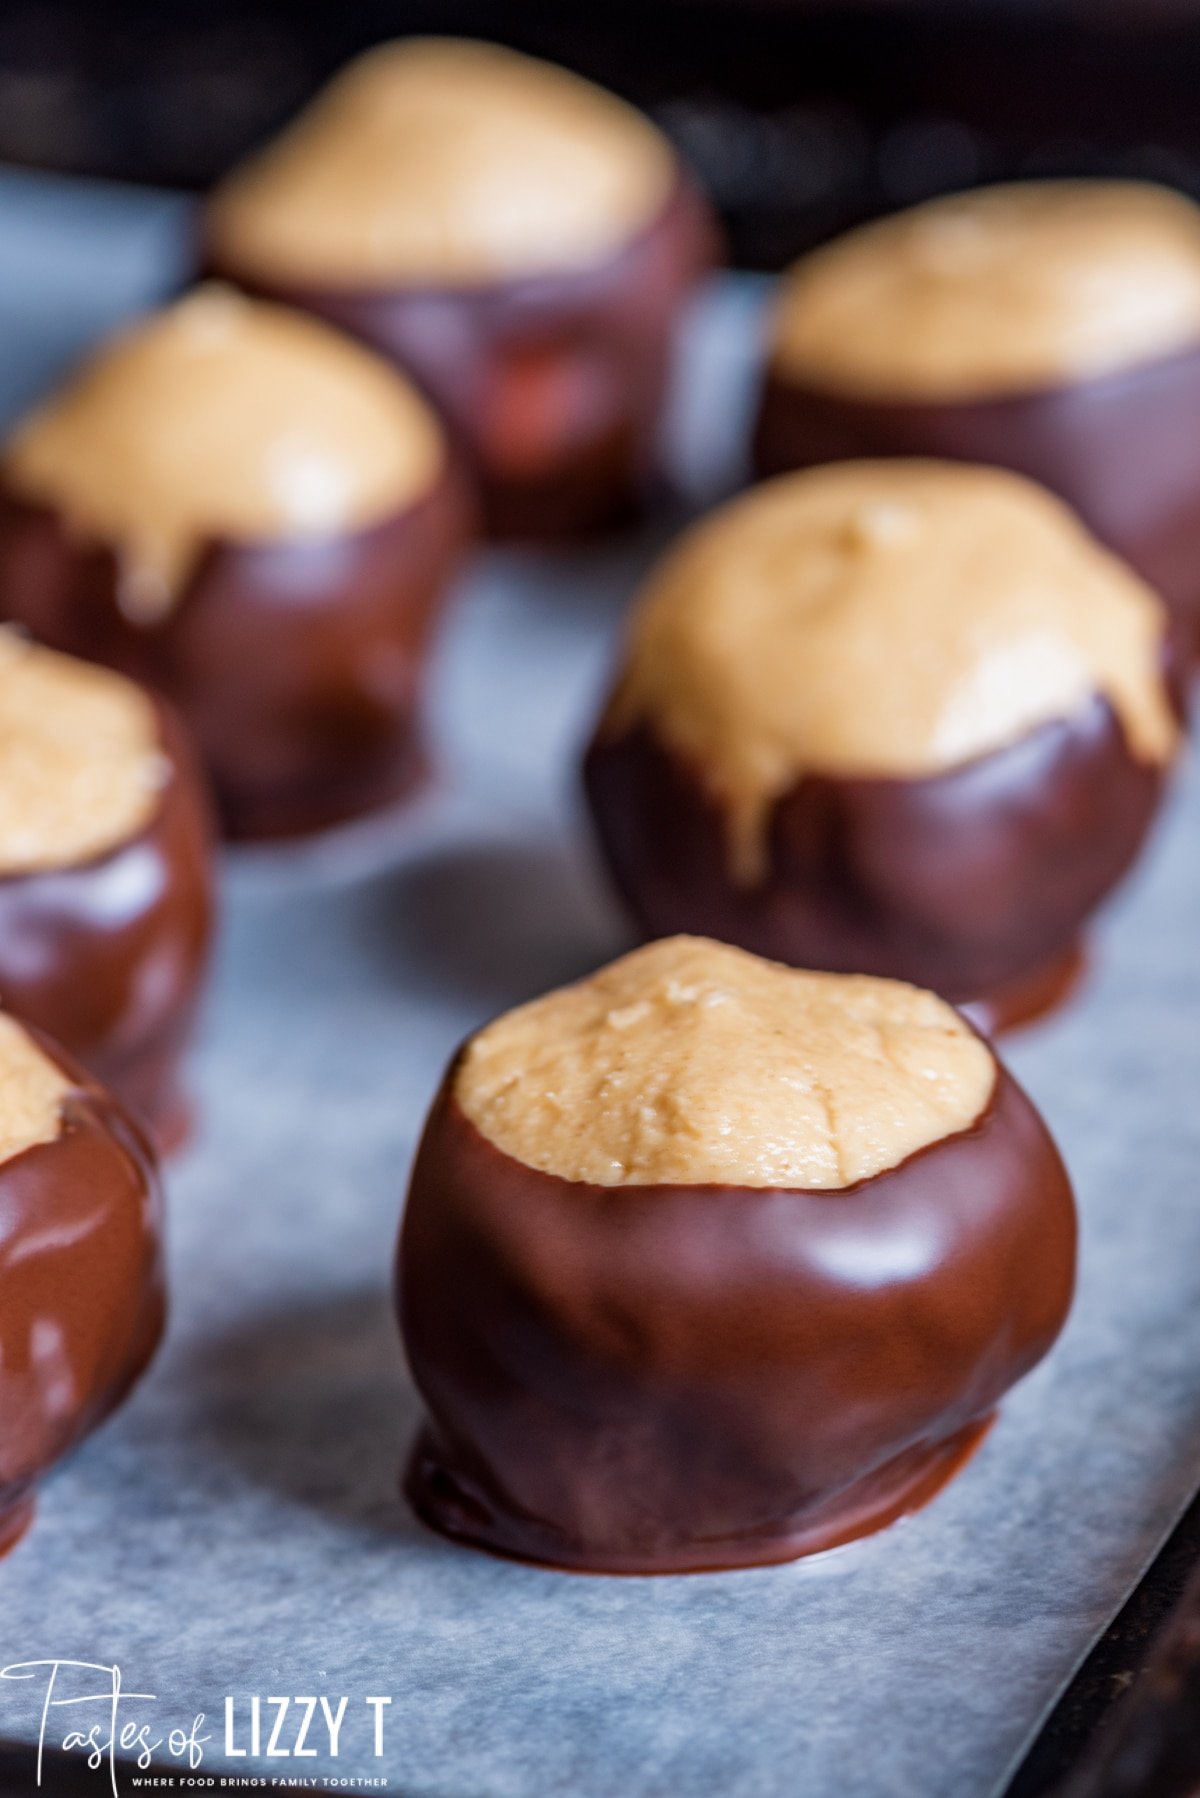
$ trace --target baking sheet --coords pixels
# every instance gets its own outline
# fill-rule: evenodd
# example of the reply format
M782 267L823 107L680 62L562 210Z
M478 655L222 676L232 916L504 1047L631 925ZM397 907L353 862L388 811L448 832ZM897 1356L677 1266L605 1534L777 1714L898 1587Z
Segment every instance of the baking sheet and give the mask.
M397 1473L417 1412L400 1360L387 1298L392 1248L413 1143L446 1055L466 1031L499 1009L590 968L626 942L590 859L573 782L574 755L603 680L623 602L667 528L582 558L489 557L463 588L439 656L433 700L440 782L416 811L303 852L240 854L227 867L225 930L195 1076L203 1128L169 1175L172 1332L152 1373L125 1410L46 1489L36 1530L0 1568L0 1665L56 1658L120 1667L132 1716L161 1738L204 1713L202 1775L376 1782L413 1798L887 1798L986 1798L999 1791L1042 1716L1168 1531L1200 1476L1200 927L1200 787L1183 783L1145 864L1103 926L1092 983L1072 1012L1011 1045L1010 1061L1046 1111L1074 1172L1083 1218L1081 1289L1070 1325L1054 1356L1017 1391L975 1462L926 1512L879 1536L789 1568L684 1578L594 1580L512 1565L443 1543L416 1524L397 1495ZM0 383L10 406L88 331L171 278L186 219L171 200L0 177ZM692 332L680 419L692 492L728 481L739 457L761 283L722 282ZM348 1698L336 1760L316 1727L317 1758L227 1757L224 1701L233 1699L234 1747L247 1745L251 1695ZM42 1676L0 1682L0 1736L37 1741ZM47 1743L99 1711L52 1712ZM97 1676L63 1672L60 1695L94 1690ZM384 1715L384 1753L374 1755L375 1711Z

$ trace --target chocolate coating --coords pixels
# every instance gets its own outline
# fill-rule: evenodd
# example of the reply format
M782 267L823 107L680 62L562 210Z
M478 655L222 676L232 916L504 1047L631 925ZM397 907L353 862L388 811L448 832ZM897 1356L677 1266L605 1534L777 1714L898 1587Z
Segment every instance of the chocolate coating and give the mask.
M8 1009L64 1045L143 1122L163 1148L174 1147L186 1130L187 1112L179 1087L179 1065L192 1031L208 964L215 910L211 809L190 748L179 724L159 706L162 746L170 771L158 808L144 830L98 858L65 867L0 876L0 992Z
M204 271L254 294L307 310L371 344L412 376L436 405L478 477L487 525L497 535L521 538L563 538L599 528L634 511L657 474L657 443L676 324L689 291L715 258L715 228L704 200L685 179L655 223L602 263L572 271L456 287L414 286L375 291L268 282L206 253Z
M57 513L0 490L0 617L25 625L41 642L114 667L167 696L187 721L211 775L225 827L233 836L256 837L304 833L373 809L409 791L424 769L416 721L421 675L432 626L467 537L469 509L458 478L448 471L424 499L379 526L331 537L209 543L171 610L153 622L133 622L120 610L117 558L112 548L71 537Z
M1134 760L1109 703L1097 697L1071 718L1042 725L1015 743L941 774L921 779L808 776L775 804L770 818L767 875L754 885L740 885L730 876L724 819L698 773L642 726L615 738L599 733L584 758L585 786L610 871L631 912L651 937L683 931L720 938L791 965L900 977L958 1002L984 1000L1008 1023L1036 1008L1040 975L1071 956L1086 918L1132 864L1159 803L1166 771ZM1005 1005L1006 988L1030 990L1028 1007Z
M165 1309L160 1243L161 1197L152 1152L119 1106L98 1086L81 1077L78 1089L64 1101L62 1134L0 1163L0 1554L12 1546L30 1523L38 1480L120 1403L149 1362L162 1331ZM47 1041L40 1045L70 1075L76 1071ZM53 1344L49 1360L40 1345Z
M880 1527L929 1499L975 1447L1003 1393L1041 1358L1060 1331L1073 1293L1076 1223L1068 1179L1052 1140L1028 1099L1001 1068L991 1102L978 1122L856 1186L828 1192L700 1186L593 1186L565 1181L511 1159L474 1129L445 1085L434 1106L417 1160L397 1260L397 1296L409 1362L430 1414L411 1460L407 1491L420 1516L446 1534L507 1554L587 1571L650 1573L764 1564L822 1550Z
M754 465L760 476L857 457L928 456L1003 466L1037 480L1070 503L1094 533L1156 588L1191 635L1200 634L1200 436L1194 426L1200 403L1200 349L1200 345L1114 372L1040 391L969 401L928 402L869 400L808 387L771 369L767 377L754 436Z

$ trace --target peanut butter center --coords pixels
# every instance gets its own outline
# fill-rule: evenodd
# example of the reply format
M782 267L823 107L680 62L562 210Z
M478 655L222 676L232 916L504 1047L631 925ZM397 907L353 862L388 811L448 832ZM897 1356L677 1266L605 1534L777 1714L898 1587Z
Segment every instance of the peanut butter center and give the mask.
M1135 756L1160 765L1174 753L1179 732L1161 673L1165 615L1158 599L1127 567L1100 547L1061 502L1021 476L959 464L894 460L833 465L777 479L736 500L686 534L653 576L632 617L626 661L604 727L612 734L646 722L665 745L692 761L727 813L733 869L748 882L762 872L769 807L807 773L907 778L934 775L1012 743L1044 722L1073 715L1099 693L1112 704Z
M1002 186L933 201L854 231L798 262L784 280L774 322L773 364L780 374L819 388L865 399L960 400L1054 387L1131 366L1200 343L1200 207L1161 186L1132 182L1052 181Z
M471 1040L459 1065L454 1088L459 1104L483 1135L512 1158L565 1179L602 1185L723 1184L757 1188L843 1189L895 1166L914 1152L971 1126L987 1107L997 1075L993 1055L953 1009L933 994L892 980L796 971L705 939L678 937L652 943L577 983L502 1016Z
M367 287L403 283L464 285L585 266L606 256L651 223L668 198L676 174L673 152L650 122L624 102L564 70L482 42L417 38L384 45L351 63L284 134L219 187L208 212L209 243L222 265L269 279Z
M283 308L252 302L218 286L207 286L102 346L76 377L19 425L4 454L4 476L17 494L57 508L77 534L113 544L121 555L122 605L136 620L151 621L169 610L209 538L254 541L329 535L369 527L415 503L433 485L444 460L443 434L422 398L384 362L320 323Z
M11 1016L0 1012L0 1165L34 1146L55 1141L62 1130L62 1099L74 1089L72 1083Z
M105 854L144 830L159 806L170 768L161 748L156 713L139 687L115 673L35 646L6 630L0 630L0 877L77 865Z

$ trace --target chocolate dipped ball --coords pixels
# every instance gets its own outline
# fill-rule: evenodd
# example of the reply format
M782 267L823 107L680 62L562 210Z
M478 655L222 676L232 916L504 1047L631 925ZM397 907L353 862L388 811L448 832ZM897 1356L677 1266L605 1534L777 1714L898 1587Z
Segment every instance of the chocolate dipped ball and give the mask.
M930 202L853 232L799 261L785 278L776 308L755 446L758 471L767 475L844 458L923 454L1006 466L1036 479L1066 498L1094 531L1162 593L1189 633L1200 629L1200 436L1193 424L1200 407L1200 208L1183 196L1147 183L1054 180L1001 186Z
M213 778L225 824L233 836L287 835L317 829L393 801L410 790L423 768L417 718L419 687L431 630L467 535L467 510L444 436L427 403L382 360L315 320L211 285L143 321L101 348L74 378L16 427L0 459L0 613L56 647L110 664L165 694L189 723Z
M1132 862L1158 804L1180 732L1165 677L1167 614L1152 590L1089 536L1059 500L1016 475L957 464L899 461L841 464L782 477L741 497L686 534L654 575L634 612L623 666L584 763L585 784L603 850L617 886L648 935L703 932L795 965L906 978L973 1007L986 1028L1016 1022L1046 1007L1074 973L1083 924Z
M409 1361L429 1414L409 1465L408 1492L420 1516L447 1535L507 1554L591 1572L656 1573L769 1563L819 1551L880 1528L931 1499L978 1445L1003 1394L1045 1354L1064 1323L1074 1287L1075 1213L1066 1171L1039 1115L981 1038L940 998L899 982L791 970L701 938L660 940L487 1026L459 1052L436 1099L416 1161L398 1255L398 1301Z
M49 1041L0 1012L0 1555L12 1547L32 1520L38 1481L120 1403L146 1366L162 1332L164 1304L160 1250L161 1200L154 1158L139 1130L106 1091L79 1072Z
M675 326L689 291L713 259L714 229L707 209L664 137L632 107L566 71L486 43L411 38L385 45L354 61L283 135L224 181L207 210L203 255L205 267L255 293L307 308L369 342L411 373L439 407L478 473L490 527L504 535L550 539L593 529L632 511L656 472L657 441Z
M214 908L210 806L183 731L164 706L122 676L36 646L0 629L0 1000L20 1017L57 1040L117 1095L166 1149L178 1144L189 1116L179 1082L180 1063L191 1033L208 963Z

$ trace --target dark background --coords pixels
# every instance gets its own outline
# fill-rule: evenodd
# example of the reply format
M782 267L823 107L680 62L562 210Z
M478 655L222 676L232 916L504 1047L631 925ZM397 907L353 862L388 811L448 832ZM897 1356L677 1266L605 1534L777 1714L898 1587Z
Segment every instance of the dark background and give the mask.
M1200 196L1200 3L1162 0L962 0L808 4L803 0L561 0L556 4L470 0L340 0L318 4L290 0L0 0L0 162L199 188L276 127L350 54L383 38L412 30L437 30L495 38L572 66L646 106L692 158L726 216L737 262L775 268L806 246L864 216L954 187L1026 173L1126 173L1166 179Z

